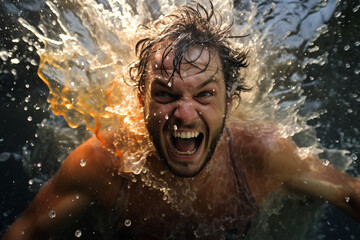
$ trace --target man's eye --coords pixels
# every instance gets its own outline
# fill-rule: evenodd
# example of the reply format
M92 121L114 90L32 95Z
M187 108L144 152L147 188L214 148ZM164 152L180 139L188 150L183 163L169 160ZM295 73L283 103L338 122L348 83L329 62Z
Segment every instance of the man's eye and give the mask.
M197 96L198 97L209 97L213 96L213 91L202 91L204 92L200 92Z
M163 91L158 91L160 92L156 92L155 95L156 97L165 98L169 98L173 97L170 93Z

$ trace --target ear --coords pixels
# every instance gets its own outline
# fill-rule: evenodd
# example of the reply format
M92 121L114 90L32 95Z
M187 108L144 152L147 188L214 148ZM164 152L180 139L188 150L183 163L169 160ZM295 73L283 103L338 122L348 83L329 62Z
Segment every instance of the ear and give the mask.
M139 101L139 103L142 105L140 106L144 106L143 101L143 96L138 90L137 95L137 97Z

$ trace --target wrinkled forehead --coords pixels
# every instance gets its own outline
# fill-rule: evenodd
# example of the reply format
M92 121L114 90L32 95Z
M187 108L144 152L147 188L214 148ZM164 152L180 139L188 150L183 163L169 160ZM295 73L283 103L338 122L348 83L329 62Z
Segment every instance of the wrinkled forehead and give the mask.
M213 49L209 49L203 46L194 46L190 47L187 51L183 53L183 57L175 60L175 56L176 52L167 46L163 45L157 48L150 58L150 70L154 73L160 73L164 74L166 70L168 75L171 75L176 68L176 74L186 71L190 71L194 74L199 73L206 71L210 74L215 74L222 69L219 56ZM175 61L181 61L180 64Z

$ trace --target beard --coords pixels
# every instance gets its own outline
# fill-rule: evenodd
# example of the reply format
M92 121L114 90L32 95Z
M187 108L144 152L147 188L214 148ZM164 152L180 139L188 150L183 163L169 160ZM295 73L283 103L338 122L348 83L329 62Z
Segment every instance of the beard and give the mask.
M154 138L154 136L150 134L151 136L152 142L155 148L158 155L158 156L171 172L176 176L180 177L189 178L194 177L200 173L206 165L211 159L212 158L223 132L225 125L225 117L223 117L221 127L215 131L214 136L213 136L208 150L206 155L205 160L202 164L198 169L191 173L185 173L174 168L169 164L169 160L166 158L161 145L159 138ZM223 116L226 116L226 112L225 115Z

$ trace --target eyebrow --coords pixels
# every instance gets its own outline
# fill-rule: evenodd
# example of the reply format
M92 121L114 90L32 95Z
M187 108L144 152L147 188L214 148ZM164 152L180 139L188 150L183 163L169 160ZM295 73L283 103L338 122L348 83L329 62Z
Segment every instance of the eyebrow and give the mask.
M199 89L209 84L210 83L214 82L215 84L219 85L219 80L218 82L214 76L211 76L211 77L197 86L196 89ZM171 89L171 88L168 84L168 83L161 80L160 78L156 77L153 82L153 84L156 84L162 86L166 88Z

